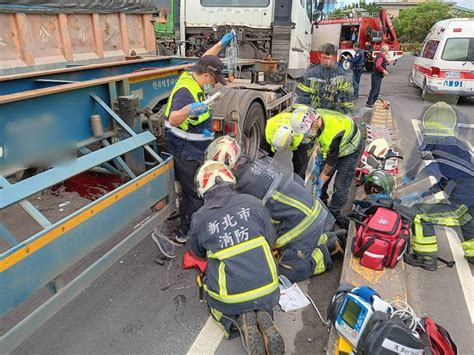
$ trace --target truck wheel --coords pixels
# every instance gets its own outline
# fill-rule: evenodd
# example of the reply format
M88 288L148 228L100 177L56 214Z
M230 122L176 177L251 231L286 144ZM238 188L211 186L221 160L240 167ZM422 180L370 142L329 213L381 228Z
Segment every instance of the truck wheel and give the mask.
M365 69L369 72L372 72L374 69L374 62L370 62L366 61L364 67L365 65Z
M263 109L259 102L253 102L250 106L245 117L243 124L243 135L241 139L241 143L244 149L245 153L249 155L250 158L255 159L257 158L258 152L264 135L265 121L265 114Z

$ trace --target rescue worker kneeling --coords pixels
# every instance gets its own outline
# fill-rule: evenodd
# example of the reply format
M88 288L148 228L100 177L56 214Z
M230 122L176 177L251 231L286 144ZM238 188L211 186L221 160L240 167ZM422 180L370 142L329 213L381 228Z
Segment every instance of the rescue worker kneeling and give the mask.
M284 343L272 320L272 310L279 300L278 274L275 260L270 247L275 241L275 231L269 214L261 202L253 196L239 193L234 190L236 180L230 169L220 162L207 161L198 169L195 180L197 192L204 200L204 204L192 217L190 233L191 251L198 257L207 258L208 264L204 276L198 279L205 300L210 309L212 315L222 327L226 336L229 337L233 325L238 324L249 354L284 354Z
M291 282L297 282L333 269L331 253L337 250L342 251L337 235L345 234L345 230L334 232L325 232L333 229L334 223L334 218L319 199L314 198L310 192L304 189L302 180L297 176L289 177L274 168L271 164L271 158L265 157L255 161L241 154L241 149L236 140L228 136L217 138L206 150L205 159L224 162L232 169L237 179L237 190L243 193L249 194L261 199L270 212L272 219L276 225L278 237L273 245L278 254L279 272L287 277Z

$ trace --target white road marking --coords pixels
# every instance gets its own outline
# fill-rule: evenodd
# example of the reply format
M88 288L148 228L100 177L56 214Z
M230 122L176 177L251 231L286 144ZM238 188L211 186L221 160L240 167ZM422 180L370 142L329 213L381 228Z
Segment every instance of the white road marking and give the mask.
M467 261L464 257L464 253L459 239L454 231L450 228L443 228L447 237L450 248L456 263L455 267L460 281L466 303L470 316L472 324L474 324L474 279ZM422 134L420 129L418 120L412 119L412 124L418 141L421 145L422 138ZM432 183L436 183L436 179L432 176L430 176L430 180Z
M474 128L474 124L464 123L459 123L456 125L462 128Z
M216 323L216 321L210 316L204 326L187 353L188 355L207 354L214 354L223 338L223 332Z
M446 233L447 239L453 255L454 260L456 263L455 267L457 271L460 280L464 295L470 315L471 323L474 324L474 277L473 277L468 263L464 257L464 252L462 248L461 243L459 239L453 229L449 228L444 228Z

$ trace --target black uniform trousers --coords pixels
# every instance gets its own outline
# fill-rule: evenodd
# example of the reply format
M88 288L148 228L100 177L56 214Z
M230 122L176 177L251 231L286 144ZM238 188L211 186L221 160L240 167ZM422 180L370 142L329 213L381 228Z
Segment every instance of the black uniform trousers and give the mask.
M182 153L180 156L174 156L175 162L174 167L177 180L180 182L182 190L179 202L180 224L179 228L184 235L188 233L190 226L191 218L194 212L195 212L203 205L203 201L197 194L194 180L196 172L201 165L201 161L188 160L187 161Z
M371 76L371 89L368 97L367 104L372 105L376 102L379 96L383 77L383 75L382 74L378 72L374 72Z

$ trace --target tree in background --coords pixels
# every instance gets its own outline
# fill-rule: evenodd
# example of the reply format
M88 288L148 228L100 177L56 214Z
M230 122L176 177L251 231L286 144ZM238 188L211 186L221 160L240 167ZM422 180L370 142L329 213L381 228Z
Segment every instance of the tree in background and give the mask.
M381 5L374 2L368 3L364 1L359 1L361 2L347 5L343 6L345 7L335 9L332 13L328 14L332 18L337 18L346 17L348 13L349 13L353 10L358 10L362 11L362 8L366 12L373 16L378 16L379 13L382 7Z
M393 21L396 32L400 41L405 43L422 42L433 25L438 21L453 17L450 6L440 2L430 1L421 3L410 9L403 10L397 18Z

